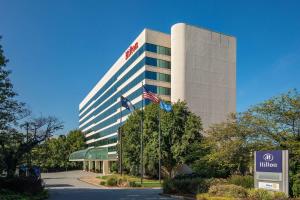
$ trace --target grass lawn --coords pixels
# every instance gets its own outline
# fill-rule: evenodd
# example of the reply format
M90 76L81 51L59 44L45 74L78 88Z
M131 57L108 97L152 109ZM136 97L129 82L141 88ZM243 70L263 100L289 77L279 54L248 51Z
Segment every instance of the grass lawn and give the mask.
M161 187L163 182L163 179L160 185L159 180L149 179L144 178L143 180L143 184L141 186L141 181L140 177L125 175L121 176L120 174L112 174L114 175L100 176L96 177L98 178L102 181L107 181L108 179L114 177L112 178L127 180L127 182L135 182L136 185L143 187L151 187L149 188L156 187Z

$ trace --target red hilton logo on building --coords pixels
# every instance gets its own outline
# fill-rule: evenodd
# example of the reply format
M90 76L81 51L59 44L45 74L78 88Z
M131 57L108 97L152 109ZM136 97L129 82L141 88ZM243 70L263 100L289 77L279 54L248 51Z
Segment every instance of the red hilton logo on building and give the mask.
M125 53L125 59L127 60L138 48L138 43L137 41L134 45L130 46L126 52Z

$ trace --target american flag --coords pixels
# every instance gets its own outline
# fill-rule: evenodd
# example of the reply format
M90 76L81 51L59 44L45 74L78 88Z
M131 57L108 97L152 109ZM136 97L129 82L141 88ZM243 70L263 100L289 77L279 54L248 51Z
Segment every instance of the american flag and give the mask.
M143 97L144 99L148 99L152 101L154 103L159 103L160 101L159 97L155 96L157 95L153 93L145 89L147 88L143 87Z

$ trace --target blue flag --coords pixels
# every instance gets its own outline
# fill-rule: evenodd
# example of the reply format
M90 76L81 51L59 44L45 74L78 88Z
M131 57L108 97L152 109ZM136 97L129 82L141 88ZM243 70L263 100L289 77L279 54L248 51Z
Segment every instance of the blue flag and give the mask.
M160 103L160 108L166 111L167 112L173 111L172 110L172 105L164 102L164 101L161 100Z
M121 103L122 107L124 107L132 112L133 112L135 108L131 102L126 98L122 96L121 97Z

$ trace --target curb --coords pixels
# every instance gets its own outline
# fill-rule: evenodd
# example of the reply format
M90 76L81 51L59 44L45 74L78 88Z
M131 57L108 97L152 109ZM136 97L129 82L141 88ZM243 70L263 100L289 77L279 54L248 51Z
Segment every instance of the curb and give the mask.
M104 186L99 184L99 185L91 183L87 181L85 181L79 178L76 179L78 180L85 183L95 186L100 187L98 188L109 189L108 187ZM113 189L115 189L114 187Z
M183 196L177 195L168 194L160 193L159 195L163 196L168 197L179 199L186 200L196 200L196 198Z
M95 186L96 186L103 189L130 189L134 190L139 189L161 189L163 188L154 187L150 188L152 187L121 187L105 186L98 184L100 185L92 183L91 183L87 181L82 180L79 178L76 179L78 180L85 183Z

